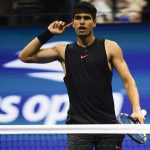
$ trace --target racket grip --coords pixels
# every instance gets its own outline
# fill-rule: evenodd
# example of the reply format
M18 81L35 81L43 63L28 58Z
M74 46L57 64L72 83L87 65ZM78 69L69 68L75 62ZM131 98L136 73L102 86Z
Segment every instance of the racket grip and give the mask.
M139 118L134 118L131 116L129 116L132 121L137 124L138 123L140 123L138 119ZM141 112L143 115L144 116L146 116L147 112L145 109L142 109Z
M139 118L135 118L131 116L128 117L136 124L140 123L138 119Z

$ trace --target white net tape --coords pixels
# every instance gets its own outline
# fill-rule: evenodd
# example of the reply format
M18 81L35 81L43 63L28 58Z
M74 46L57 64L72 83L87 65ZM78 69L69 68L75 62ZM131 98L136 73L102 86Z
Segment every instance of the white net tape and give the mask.
M97 133L103 134L103 133L107 134L111 134L113 133L118 134L122 133L124 134L133 133L137 134L140 133L150 134L150 124L106 124L99 125L97 124L89 124L87 125L1 125L0 128L0 134L67 134L74 133L72 134L81 133L90 133L99 134Z

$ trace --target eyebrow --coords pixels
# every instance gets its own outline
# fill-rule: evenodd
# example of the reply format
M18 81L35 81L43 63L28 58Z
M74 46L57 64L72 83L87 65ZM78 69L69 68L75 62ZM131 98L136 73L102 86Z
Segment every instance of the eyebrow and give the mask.
M84 16L80 15L75 15L74 18L77 19L83 18L86 19L91 19L92 17L88 15L82 15Z

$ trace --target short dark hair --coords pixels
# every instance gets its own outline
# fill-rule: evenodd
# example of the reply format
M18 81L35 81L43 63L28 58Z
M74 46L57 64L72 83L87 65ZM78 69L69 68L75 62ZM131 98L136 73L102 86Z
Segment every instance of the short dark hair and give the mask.
M97 8L96 10L95 5L94 7L91 3L83 1L84 2L80 2L76 4L73 8L72 18L74 18L75 14L82 13L88 13L92 15L93 20L97 19L96 18Z

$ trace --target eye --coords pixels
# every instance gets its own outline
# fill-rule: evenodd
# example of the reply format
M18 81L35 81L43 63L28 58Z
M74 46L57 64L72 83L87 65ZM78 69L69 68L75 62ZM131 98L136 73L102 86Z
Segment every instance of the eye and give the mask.
M92 18L89 16L84 16L84 20L90 20Z
M74 19L77 20L81 19L81 17L79 16L75 16Z

